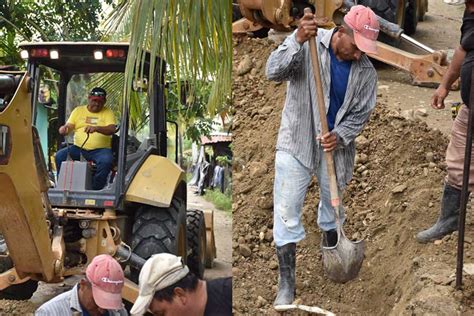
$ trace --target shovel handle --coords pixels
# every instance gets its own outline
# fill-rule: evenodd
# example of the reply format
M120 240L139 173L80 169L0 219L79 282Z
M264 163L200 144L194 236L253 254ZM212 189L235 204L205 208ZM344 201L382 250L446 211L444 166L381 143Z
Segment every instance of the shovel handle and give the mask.
M322 131L323 136L329 131L328 126L327 120L325 103L323 90L321 77L320 72L320 65L315 37L311 37L309 40L311 63L312 63L313 73L316 85L318 106L319 112ZM327 168L330 186L331 203L333 207L338 208L340 204L335 170L334 164L333 153L331 152L324 152L325 158L326 158ZM303 13L312 13L311 8L305 8ZM339 210L337 209L335 213L336 213L336 218L339 219Z

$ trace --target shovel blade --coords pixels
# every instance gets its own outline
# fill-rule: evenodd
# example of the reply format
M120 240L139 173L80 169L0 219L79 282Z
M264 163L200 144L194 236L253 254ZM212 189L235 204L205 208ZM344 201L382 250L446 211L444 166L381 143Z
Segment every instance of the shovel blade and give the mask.
M323 265L325 273L327 274L328 278L337 283L344 283L356 278L364 260L364 252L365 244L363 240L355 242L350 241L341 230L339 236L338 244L334 247L322 247Z

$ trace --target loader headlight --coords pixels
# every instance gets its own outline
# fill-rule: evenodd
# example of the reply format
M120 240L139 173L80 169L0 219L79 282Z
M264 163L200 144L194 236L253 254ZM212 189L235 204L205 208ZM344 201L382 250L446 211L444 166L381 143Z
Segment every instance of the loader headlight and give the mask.
M103 54L102 50L95 50L94 53L94 59L98 60L102 60L103 58Z
M28 51L26 50L21 50L20 53L21 58L24 59L28 59L29 55Z
M50 58L53 59L59 59L59 54L58 50L50 50Z

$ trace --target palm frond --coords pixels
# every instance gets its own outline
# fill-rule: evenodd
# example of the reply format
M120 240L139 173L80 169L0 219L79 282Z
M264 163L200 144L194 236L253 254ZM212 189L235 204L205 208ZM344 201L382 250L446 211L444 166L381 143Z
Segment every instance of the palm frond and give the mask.
M196 0L192 1L174 0L163 1L159 0L123 0L115 12L108 20L108 28L106 33L110 34L117 30L118 35L129 27L126 21L132 12L131 35L125 82L126 84L125 96L128 100L130 95L133 76L143 72L144 52L149 50L152 56L158 55L166 60L170 76L178 83L175 87L178 94L181 88L181 82L186 81L192 87L198 87L197 81L213 81L213 87L207 106L208 113L212 115L226 108L231 90L231 54L232 50L231 39L231 9L232 2L227 0ZM149 83L153 82L155 61L152 59Z
M118 3L116 7L101 24L100 28L104 29L104 34L102 38L103 41L129 41L130 39L132 19L134 4L133 6L133 1L123 0Z

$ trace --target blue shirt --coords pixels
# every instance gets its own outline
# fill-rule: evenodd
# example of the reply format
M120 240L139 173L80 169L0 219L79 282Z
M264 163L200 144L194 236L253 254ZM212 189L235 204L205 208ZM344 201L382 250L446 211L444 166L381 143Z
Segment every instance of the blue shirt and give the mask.
M329 45L330 61L330 72L331 76L330 95L330 103L327 115L329 131L331 131L334 127L336 116L338 111L343 104L347 88L348 80L352 63L352 61L339 61L333 51Z

